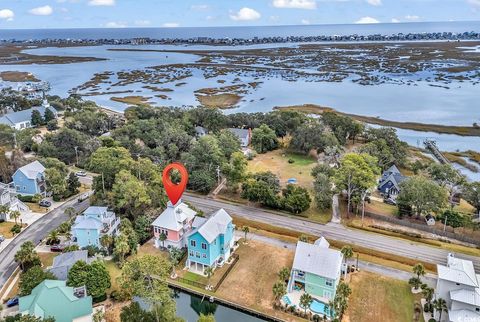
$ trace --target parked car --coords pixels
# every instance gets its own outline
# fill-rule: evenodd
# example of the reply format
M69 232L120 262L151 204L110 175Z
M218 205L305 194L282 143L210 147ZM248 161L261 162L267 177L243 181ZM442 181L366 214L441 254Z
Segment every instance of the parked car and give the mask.
M396 204L397 204L395 200L391 198L387 198L382 201L387 204L396 206Z
M74 174L79 177L83 177L87 176L87 175L86 171L80 170L82 171L78 171Z
M6 238L2 235L0 235L0 245L5 239Z
M50 251L53 252L63 252L66 247L66 245L62 244L56 244L58 245L53 245L50 247Z
M52 203L50 201L46 200L42 200L39 202L39 206L49 208L47 207L51 207Z
M79 196L77 200L78 200L79 204L80 203L88 199L89 197L89 195L88 194L84 194L80 196Z
M8 308L16 306L19 304L19 299L18 297L14 297L10 299L6 302L6 305Z

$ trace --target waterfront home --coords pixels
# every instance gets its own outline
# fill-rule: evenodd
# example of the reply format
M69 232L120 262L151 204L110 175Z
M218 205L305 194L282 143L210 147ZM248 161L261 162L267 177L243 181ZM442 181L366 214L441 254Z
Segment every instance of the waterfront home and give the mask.
M378 191L383 195L388 198L395 199L400 192L400 183L404 181L407 177L401 174L397 167L393 164L388 170L384 171L378 185Z
M438 276L435 294L435 298L441 298L445 300L449 311L442 313L442 321L460 322L461 321L480 321L480 274L476 274L472 261L457 258L452 254L448 254L446 266L437 264L437 268Z
M155 220L152 224L155 241L155 247L160 248L168 248L175 247L180 249L186 247L187 243L187 235L192 229L192 223L197 213L180 200L174 205L168 200L167 207ZM165 240L161 239L165 238Z
M194 131L195 129L195 133L197 137L202 137L208 134L208 130L205 128L201 126L195 126Z
M4 124L9 126L15 129L20 130L33 127L32 126L31 122L32 118L32 112L37 110L43 118L46 110L49 109L57 119L58 115L57 110L51 106L45 99L41 106L40 106L15 112L10 112L1 117L0 118L0 124Z
M49 280L45 280L33 289L30 295L19 298L19 312L24 315L31 315L40 319L44 319L52 316L56 322L88 322L92 321L92 315L93 311L92 304L92 296L87 296L85 287L77 288L67 287L65 281Z
M196 217L192 224L193 229L188 235L188 257L186 263L186 267L191 271L202 274L207 267L214 267L221 266L230 258L234 244L234 227L232 219L224 209L220 209L208 218Z
M293 264L287 288L287 295L290 300L295 303L299 301L301 295L306 292L319 302L326 304L333 300L335 296L337 286L339 283L343 267L343 256L340 251L329 248L329 243L324 238L320 238L313 244L298 241ZM314 312L317 313L327 313L325 312Z
M235 135L239 140L242 148L244 148L251 144L251 138L252 134L251 129L244 129L232 128L228 128L228 132L229 131Z
M104 235L108 235L114 237L120 234L120 219L116 216L114 212L108 211L108 207L102 207L92 206L87 208L82 215L77 216L71 230L73 241L77 243L80 248L90 246L101 247L100 239Z
M61 254L53 258L53 265L48 270L59 280L67 280L69 270L76 262L81 261L88 263L90 262L88 258L88 250L77 250L79 251L74 251Z
M16 170L12 177L15 190L17 194L26 195L32 195L39 194L43 196L46 196L45 168L39 161L34 161Z
M11 185L3 183L0 183L0 205L8 207L9 211L18 211L23 214L29 210L28 206L27 206L16 197L16 193L15 188ZM0 220L7 221L11 220L9 212L4 213L0 213Z

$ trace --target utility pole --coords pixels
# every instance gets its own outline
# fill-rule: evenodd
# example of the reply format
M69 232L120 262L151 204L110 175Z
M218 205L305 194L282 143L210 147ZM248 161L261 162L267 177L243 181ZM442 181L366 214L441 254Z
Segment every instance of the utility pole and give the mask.
M16 133L14 130L13 134L14 144L14 149L18 148L17 147L17 142Z
M218 165L216 169L217 173L217 177L218 185L220 184L220 174L221 176L220 168Z
M445 214L444 229L443 230L445 233L446 229L446 225L448 216L449 215Z
M368 193L369 193L369 189L367 189L362 195L362 209L361 226L363 227L364 218L365 210L365 199Z
M75 146L74 149L75 149L76 157L76 165L77 167L79 162L78 153L78 146Z
M104 174L102 171L102 182L103 194L105 194L105 183L104 178Z

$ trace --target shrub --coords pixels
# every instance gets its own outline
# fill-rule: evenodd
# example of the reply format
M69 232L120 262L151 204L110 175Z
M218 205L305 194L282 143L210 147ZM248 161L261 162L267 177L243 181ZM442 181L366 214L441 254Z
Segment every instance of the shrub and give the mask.
M16 234L20 233L21 229L21 226L17 224L16 224L11 228L11 232L14 234Z
M29 196L18 195L17 197L20 201L25 202L33 202L33 198L34 196L27 195Z
M431 318L427 321L430 322L438 322L433 318Z
M103 295L98 297L92 298L92 300L94 304L102 302L107 300L107 295L106 293L104 294Z
M296 161L290 158L289 160L288 158L288 163L291 164L292 164Z

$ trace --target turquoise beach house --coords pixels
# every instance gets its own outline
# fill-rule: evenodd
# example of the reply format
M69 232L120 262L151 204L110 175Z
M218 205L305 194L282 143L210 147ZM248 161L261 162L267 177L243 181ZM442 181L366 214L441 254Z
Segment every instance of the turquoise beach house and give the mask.
M113 212L109 211L107 207L103 207L91 206L85 210L83 214L76 217L75 222L71 229L72 237L73 241L77 243L80 248L90 246L101 247L100 239L104 235L108 235L114 237L120 233L119 229L120 227L120 219Z
M312 244L299 241L297 244L293 265L287 289L288 290L287 297L294 300L299 298L305 292L309 294L315 299L326 304L333 300L335 296L337 286L339 283L343 267L343 257L342 252L329 248L329 243L322 237ZM325 313L323 312L314 312L317 313Z
M234 226L231 218L225 210L220 209L208 218L196 217L192 224L193 229L188 236L188 257L186 263L186 267L191 271L196 273L203 274L205 268L221 266L228 260L233 250L234 242Z
M39 194L43 196L46 196L45 168L39 161L34 161L24 166L19 168L13 175L13 183L15 187L16 193L23 195L32 195Z

